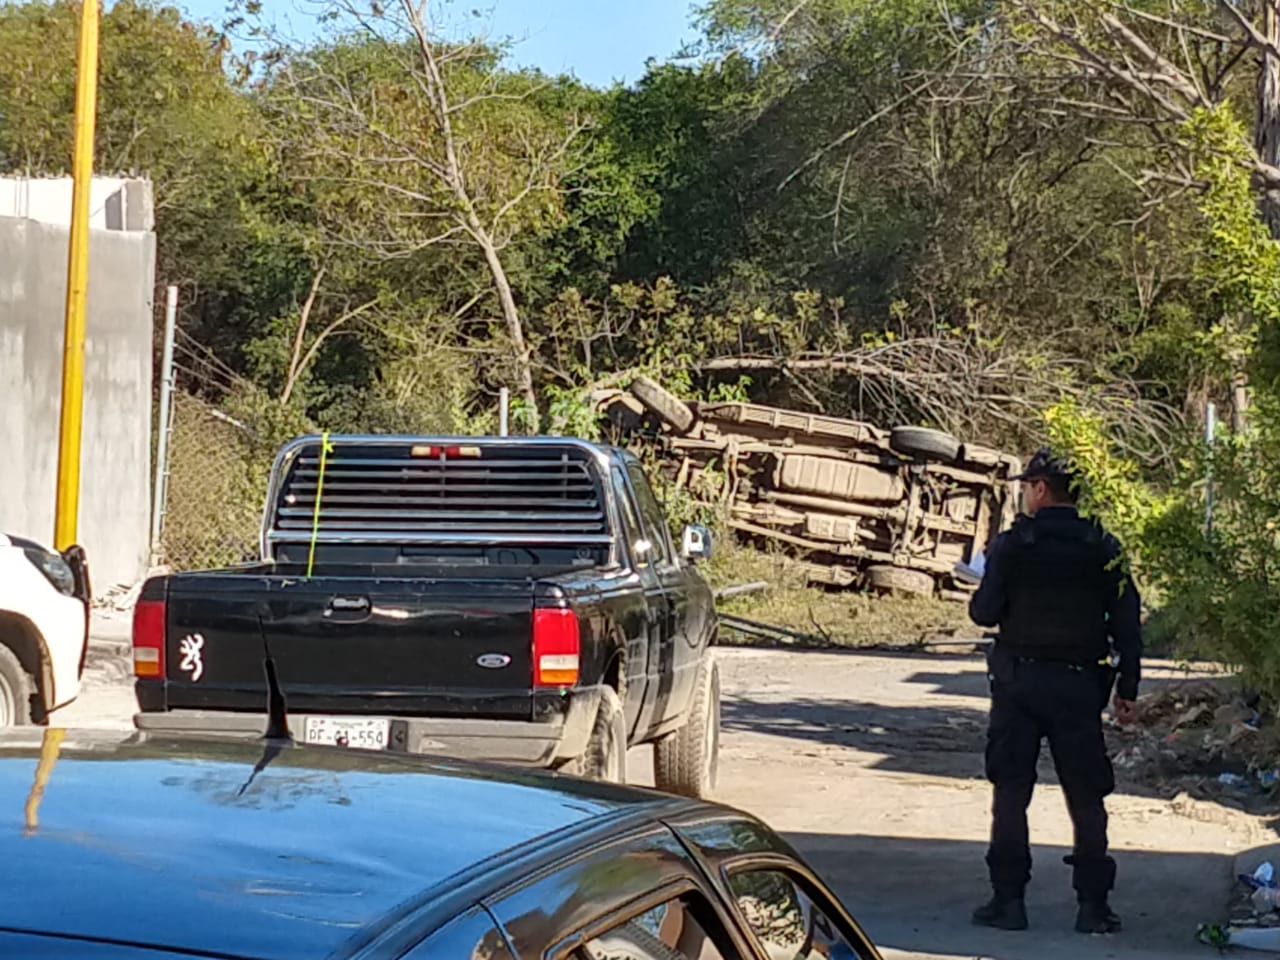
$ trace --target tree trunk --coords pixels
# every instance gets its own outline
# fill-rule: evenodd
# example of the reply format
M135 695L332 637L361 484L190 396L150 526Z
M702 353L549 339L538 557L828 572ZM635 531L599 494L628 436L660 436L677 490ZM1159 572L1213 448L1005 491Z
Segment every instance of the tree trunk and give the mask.
M1257 92L1257 111L1255 133L1255 149L1260 160L1272 166L1280 165L1280 60L1275 51L1280 48L1280 2L1276 0L1263 0L1260 31L1267 44L1260 52L1261 58ZM1267 187L1262 198L1262 217L1274 238L1280 239L1280 189Z
M303 348L308 321L327 268L322 266L317 271L307 299L301 309L292 348L284 385L280 398L281 403L287 404L291 397L302 367Z
M424 13L427 6L426 0L419 7L411 0L400 1L416 40L426 73L425 88L440 131L445 157L445 169L442 178L454 196L458 207L457 220L482 250L499 300L507 330L515 353L518 387L529 408L528 418L530 433L537 433L540 428L540 418L532 372L532 361L520 316L508 277L492 233L481 220L467 183L467 178L455 139L449 94Z
M506 272L496 247L476 219L472 226L472 232L484 238L481 243L487 265L497 292L508 334L511 340L516 360L518 387L528 406L529 432L535 434L540 430L540 417L537 398L533 380L531 356L524 333L523 325Z
M1233 375L1231 381L1232 427L1234 433L1239 434L1243 432L1247 425L1247 414L1249 403L1247 374L1242 370L1238 370Z

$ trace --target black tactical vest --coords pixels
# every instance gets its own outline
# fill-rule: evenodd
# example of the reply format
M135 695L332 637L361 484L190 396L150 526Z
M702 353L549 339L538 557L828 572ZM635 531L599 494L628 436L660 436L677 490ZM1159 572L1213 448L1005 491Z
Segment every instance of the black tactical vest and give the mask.
M1117 574L1111 567L1113 553L1100 527L1067 509L1052 509L1017 523L1008 535L1002 566L1006 574L1006 612L1000 623L999 647L1015 655L1085 664L1097 662L1109 653L1107 612L1117 593Z

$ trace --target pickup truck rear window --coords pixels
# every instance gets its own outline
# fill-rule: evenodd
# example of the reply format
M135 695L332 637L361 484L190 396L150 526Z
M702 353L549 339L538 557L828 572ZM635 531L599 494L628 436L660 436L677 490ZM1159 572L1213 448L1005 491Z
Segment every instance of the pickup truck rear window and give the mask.
M344 539L441 542L458 536L470 543L482 538L507 542L529 542L545 536L564 541L571 536L586 542L608 540L609 530L599 479L588 449L566 444L441 445L387 442L335 442L324 462L323 488L320 483L321 456L318 441L297 452L279 486L270 531L273 541L308 541L317 522L316 499L319 492L318 534L322 541Z

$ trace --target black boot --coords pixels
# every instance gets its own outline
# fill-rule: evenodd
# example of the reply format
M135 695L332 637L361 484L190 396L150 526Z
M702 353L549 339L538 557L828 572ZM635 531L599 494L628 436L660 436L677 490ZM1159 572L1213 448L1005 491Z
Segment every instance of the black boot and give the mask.
M1119 932L1122 928L1121 918L1111 910L1106 900L1080 901L1075 928L1078 932L1086 934L1105 934Z
M996 894L988 903L973 910L972 921L975 925L1013 931L1027 930L1028 922L1024 899L1020 896L1003 896Z

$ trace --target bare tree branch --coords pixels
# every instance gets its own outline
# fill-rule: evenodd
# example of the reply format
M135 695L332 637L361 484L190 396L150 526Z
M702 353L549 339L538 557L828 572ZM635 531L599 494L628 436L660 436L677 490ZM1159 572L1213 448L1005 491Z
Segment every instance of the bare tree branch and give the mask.
M308 295L300 311L285 382L280 398L282 403L287 403L291 395L300 365L307 324L327 269L322 265L316 272Z
M295 363L291 365L280 402L287 403L302 373L310 366L324 342L344 325L372 309L379 302L376 298L366 302L355 308L344 312L324 327L312 342L304 355Z

